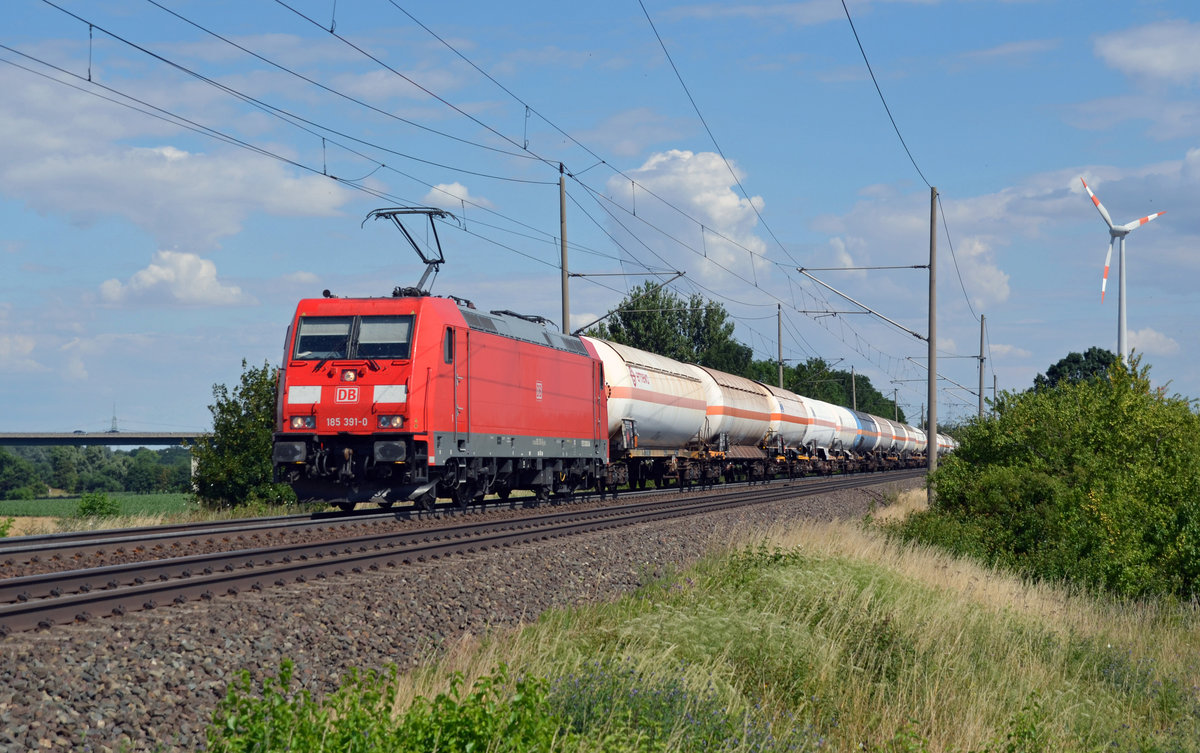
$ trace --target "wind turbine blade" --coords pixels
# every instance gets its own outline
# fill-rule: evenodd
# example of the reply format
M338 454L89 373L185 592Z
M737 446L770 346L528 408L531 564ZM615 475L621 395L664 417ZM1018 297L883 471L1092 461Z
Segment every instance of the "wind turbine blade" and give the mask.
M1114 227L1110 216L1108 212L1100 201L1095 195L1085 181L1081 176L1081 181L1091 199L1110 229Z
M1110 242L1107 252L1102 281L1102 289L1101 302L1103 303L1105 295L1106 285L1110 266L1112 251L1112 243Z
M1149 222L1165 213L1165 209L1163 212L1160 212L1138 219L1123 226L1119 229L1129 232Z

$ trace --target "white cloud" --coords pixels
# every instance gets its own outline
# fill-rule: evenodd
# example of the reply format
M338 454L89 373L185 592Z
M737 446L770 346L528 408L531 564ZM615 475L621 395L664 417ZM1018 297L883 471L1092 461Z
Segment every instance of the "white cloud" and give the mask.
M1032 357L1032 352L1014 345L991 343L990 350L993 358L1003 358L1024 359Z
M1053 51L1061 47L1061 41L1056 39L1035 39L1009 42L986 49L972 51L962 54L962 60L979 62L1002 61L1032 62L1034 58L1044 53Z
M7 70L0 72L0 86L6 93L6 107L0 109L0 186L5 193L46 214L66 215L74 222L85 225L112 216L124 218L152 234L160 246L196 250L211 248L219 239L238 233L247 217L259 212L282 216L330 216L350 198L350 191L324 176L303 174L276 160L217 145L211 153L189 151L179 146L185 136L158 121L48 82ZM205 106L202 101L180 104L184 112ZM128 146L151 138L153 146Z
M1107 64L1125 74L1173 83L1190 84L1200 79L1200 56L1195 53L1200 47L1200 23L1190 23L1184 19L1156 23L1099 37L1095 43L1096 54Z
M435 185L425 196L422 200L427 205L461 212L463 204L486 208L493 208L493 204L485 198L471 195L469 189L458 182Z
M1180 350L1180 344L1170 337L1151 328L1145 328L1140 330L1127 332L1130 348L1140 353L1155 356L1169 356L1178 354Z
M652 109L643 107L619 112L604 119L591 129L580 133L578 137L582 142L601 146L600 151L610 153L620 157L631 157L643 153L648 146L676 139L692 129L683 122L666 116Z
M305 271L297 271L283 276L282 280L287 283L308 285L317 283L321 280L316 274Z
M656 230L638 231L661 259L682 269L699 269L701 275L709 280L726 279L731 272L749 281L760 280L770 263L766 258L766 243L754 233L763 201L761 197L744 198L735 192L733 175L720 155L714 153L671 150L654 154L640 167L625 172L637 185L618 175L608 180L607 189L616 202L647 222ZM642 256L644 262L659 267L662 262ZM614 226L614 234L622 232Z
M30 373L46 371L46 367L30 357L36 345L34 338L27 335L0 335L0 373Z
M113 303L140 302L163 303L179 303L195 305L235 305L255 302L253 298L243 293L239 287L221 283L218 278L215 263L191 253L159 250L147 267L137 272L124 284L114 278L101 283L100 290L103 300Z

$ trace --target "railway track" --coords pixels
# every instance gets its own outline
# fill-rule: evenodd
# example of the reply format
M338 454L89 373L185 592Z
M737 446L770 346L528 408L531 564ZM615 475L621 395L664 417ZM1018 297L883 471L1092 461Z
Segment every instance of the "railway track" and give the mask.
M708 492L702 496L659 495L658 499L575 510L531 511L519 518L454 523L416 530L376 530L336 527L337 540L301 541L124 563L95 568L72 569L0 580L0 635L151 609L240 592L402 566L406 564L670 518L825 493L877 482L879 477L843 476ZM137 534L124 530L109 538L133 547ZM919 477L924 471L887 473L888 481ZM55 543L57 555L73 562L71 550ZM76 544L84 548L115 545L85 540ZM195 532L173 531L162 536L195 537ZM290 520L287 524L314 525L310 515L304 522ZM393 515L361 516L387 519ZM279 526L277 520L262 525ZM229 527L218 528L232 535Z

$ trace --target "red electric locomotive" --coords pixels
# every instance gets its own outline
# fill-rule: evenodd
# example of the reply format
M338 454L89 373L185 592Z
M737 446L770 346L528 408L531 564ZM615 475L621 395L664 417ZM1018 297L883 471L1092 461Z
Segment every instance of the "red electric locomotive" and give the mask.
M325 298L301 300L288 333L278 401L278 425L273 452L276 480L291 484L302 501L328 501L347 508L362 500L388 505L410 499L425 508L440 496L465 505L492 492L504 497L514 489L531 489L543 500L554 493L595 486L608 460L607 421L601 362L587 342L547 330L541 323L506 312L478 313L467 302L418 294L409 289L388 298Z

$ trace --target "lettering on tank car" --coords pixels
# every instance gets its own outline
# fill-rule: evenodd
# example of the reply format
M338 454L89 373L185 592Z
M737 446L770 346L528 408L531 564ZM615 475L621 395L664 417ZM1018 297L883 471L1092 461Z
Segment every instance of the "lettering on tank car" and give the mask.
M651 381L648 373L631 365L628 369L630 376L631 382L634 387L651 387Z

